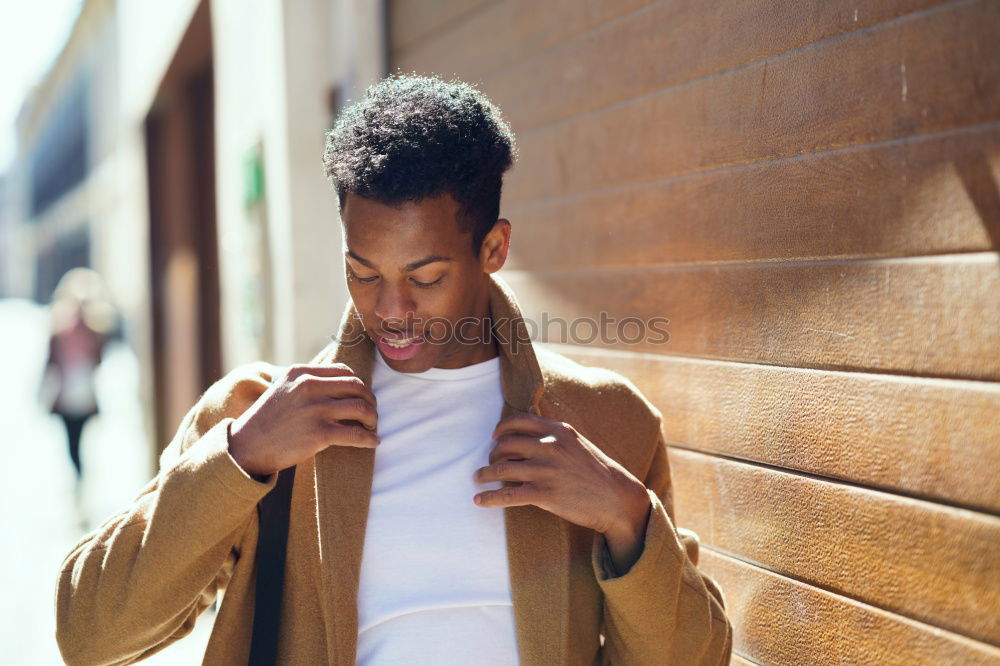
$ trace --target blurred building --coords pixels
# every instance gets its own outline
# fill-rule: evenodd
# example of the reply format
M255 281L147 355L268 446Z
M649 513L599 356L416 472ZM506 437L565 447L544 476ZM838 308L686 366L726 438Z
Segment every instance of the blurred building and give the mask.
M0 298L6 297L12 293L13 271L10 260L13 255L12 244L12 238L14 231L14 221L13 206L10 195L11 191L10 178L5 174L0 174Z
M356 0L186 0L152 3L87 0L61 55L24 104L18 119L18 152L0 195L10 214L0 214L0 250L5 258L0 285L11 295L47 302L58 278L72 266L89 265L104 274L126 318L129 339L147 370L144 387L154 453L168 442L184 413L208 385L235 364L259 358L282 364L308 360L334 333L347 297L339 262L341 241L335 194L322 174L323 137L338 109L385 73L383 4Z

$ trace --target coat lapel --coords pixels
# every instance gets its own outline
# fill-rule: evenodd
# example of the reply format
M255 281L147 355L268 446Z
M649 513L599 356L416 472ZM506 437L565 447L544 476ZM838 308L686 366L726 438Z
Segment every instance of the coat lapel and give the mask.
M354 664L358 624L357 595L362 553L373 475L375 451L371 449L337 446L329 446L316 455L314 468L322 578L323 602L328 645L332 648L331 664ZM343 315L337 339L312 361L318 364L344 363L370 388L374 346L366 334L352 302Z
M331 445L316 455L314 466L322 577L328 643L333 647L333 664L354 664L358 626L357 593L376 451ZM569 652L570 546L567 525L563 520L534 506L504 508L510 579L521 664L566 663ZM545 383L513 292L502 280L491 274L490 307L500 355L501 384L504 401L501 419L523 410L538 414ZM353 304L349 303L341 322L338 337L311 361L316 364L345 363L370 387L375 346L365 333Z

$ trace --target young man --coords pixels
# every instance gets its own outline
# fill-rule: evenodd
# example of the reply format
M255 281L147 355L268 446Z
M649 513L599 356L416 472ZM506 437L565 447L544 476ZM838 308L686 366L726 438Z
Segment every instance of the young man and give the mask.
M294 467L278 645L281 664L729 664L733 633L719 588L697 569L697 535L674 527L671 479L659 413L626 378L605 369L588 368L529 342L514 294L495 274L506 261L512 224L498 216L502 177L515 157L514 137L491 102L468 84L399 75L370 88L365 99L346 110L328 137L325 166L337 189L345 235L346 272L351 296L337 338L311 362L284 370L261 362L238 367L213 385L187 415L161 458L161 470L130 507L87 535L63 563L57 594L57 639L69 664L131 663L190 633L198 614L224 592L204 663L247 664L254 618L255 555L260 527L255 505L276 486L279 471Z

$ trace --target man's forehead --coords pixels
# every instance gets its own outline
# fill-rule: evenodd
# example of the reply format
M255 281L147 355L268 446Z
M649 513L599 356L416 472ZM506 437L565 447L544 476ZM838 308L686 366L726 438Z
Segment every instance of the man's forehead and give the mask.
M426 265L441 262L450 262L454 260L451 256L439 254L431 254L409 261L405 261L399 266L403 271L407 272L416 270ZM348 247L345 247L345 254L367 267L374 268L378 266L378 258L372 257L364 257Z

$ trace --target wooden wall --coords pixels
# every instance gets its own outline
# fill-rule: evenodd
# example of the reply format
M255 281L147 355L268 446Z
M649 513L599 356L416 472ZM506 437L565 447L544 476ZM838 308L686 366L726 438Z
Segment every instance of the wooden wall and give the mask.
M390 69L455 76L477 83L503 110L517 134L521 155L505 186L502 214L515 225L510 262L503 273L531 317L666 316L671 339L666 344L606 342L555 347L585 363L611 367L631 378L663 411L675 486L678 524L696 530L705 542L700 566L721 583L736 630L734 664L998 663L1000 651L1000 147L1000 3L989 0L757 0L389 0Z

